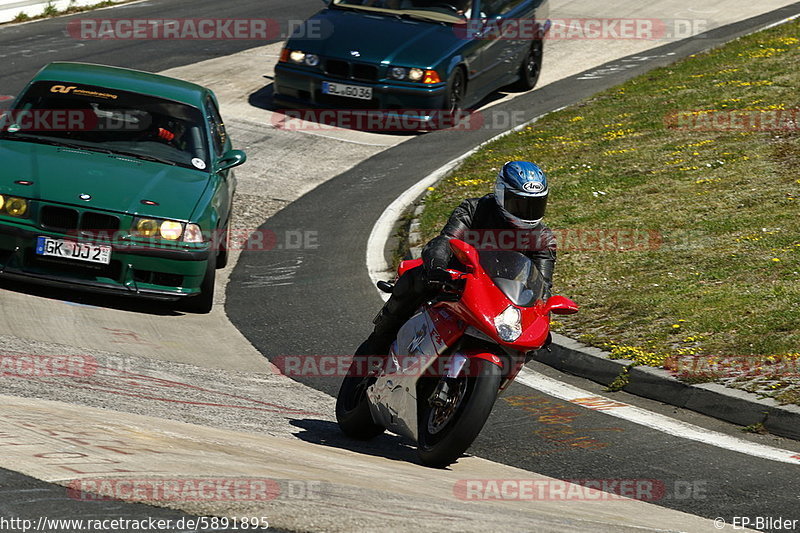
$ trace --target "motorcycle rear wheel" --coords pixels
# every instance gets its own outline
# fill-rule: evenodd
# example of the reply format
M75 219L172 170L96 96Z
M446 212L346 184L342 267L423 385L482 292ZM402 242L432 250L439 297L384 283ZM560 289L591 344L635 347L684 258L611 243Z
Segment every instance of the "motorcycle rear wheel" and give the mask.
M454 410L447 420L443 420L442 408L434 407L429 404L427 395L421 395L419 409L420 414L419 422L418 454L422 463L428 466L443 468L455 462L471 445L482 429L491 412L497 397L502 377L500 367L485 360L472 360L469 365L479 365L476 371L470 371L471 376L459 377L455 385L458 389L456 404L450 408Z
M340 428L344 434L351 438L359 440L368 440L377 436L385 431L384 427L375 423L372 418L366 393L368 387L374 383L376 378L364 375L365 366L362 361L357 360L360 356L356 356L351 364L350 368L340 387L336 403L336 417Z

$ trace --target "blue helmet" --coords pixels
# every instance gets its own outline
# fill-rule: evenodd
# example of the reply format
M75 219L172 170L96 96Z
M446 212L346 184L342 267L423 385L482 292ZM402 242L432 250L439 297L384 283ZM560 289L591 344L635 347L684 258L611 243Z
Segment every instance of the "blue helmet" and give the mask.
M549 191L547 180L543 171L534 163L522 161L513 161L505 164L497 176L495 190L495 198L501 211L505 217L513 226L525 229L535 228L541 221L545 213Z

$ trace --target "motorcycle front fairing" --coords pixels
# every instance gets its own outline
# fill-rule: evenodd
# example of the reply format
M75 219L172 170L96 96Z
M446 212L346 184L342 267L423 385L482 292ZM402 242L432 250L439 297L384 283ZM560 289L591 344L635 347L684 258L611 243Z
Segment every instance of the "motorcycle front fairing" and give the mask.
M371 413L374 421L391 431L418 440L417 413L417 384L420 378L431 370L431 365L459 340L467 326L446 309L437 306L433 307L425 306L408 320L399 331L397 339L392 345L386 365L374 384L369 387L367 391ZM450 358L447 362L454 367L442 369L454 376L458 375L460 361L456 358ZM434 372L443 370L437 367Z

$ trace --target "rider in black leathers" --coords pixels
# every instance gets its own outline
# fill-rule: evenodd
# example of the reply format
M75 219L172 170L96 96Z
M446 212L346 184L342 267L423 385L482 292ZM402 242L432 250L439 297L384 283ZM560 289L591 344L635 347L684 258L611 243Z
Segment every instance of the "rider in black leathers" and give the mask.
M374 320L375 330L358 349L355 355L386 355L400 328L423 302L434 297L441 283L451 280L447 268L459 269L460 264L453 256L449 241L454 238L474 244L480 249L481 236L489 232L496 234L510 231L516 234L527 232L526 239L511 239L511 246L524 241L525 247L514 249L529 257L542 275L547 287L545 298L549 296L556 259L556 241L553 233L542 221L549 193L547 181L543 171L533 163L517 161L506 163L498 175L494 192L483 197L465 200L454 210L440 235L431 240L422 251L423 267L411 269L398 279L391 296Z

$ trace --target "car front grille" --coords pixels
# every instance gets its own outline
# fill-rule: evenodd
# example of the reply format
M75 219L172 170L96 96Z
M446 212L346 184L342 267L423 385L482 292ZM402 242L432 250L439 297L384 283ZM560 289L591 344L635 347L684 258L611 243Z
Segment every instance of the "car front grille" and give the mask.
M357 80L372 81L377 81L378 77L378 68L372 65L356 64L352 64L352 78Z
M378 67L373 65L358 63L351 63L347 61L335 59L327 59L325 63L325 73L330 76L336 78L357 80L362 81L373 82L378 80Z
M40 222L43 228L64 233L77 230L79 218L79 214L78 210L62 207L46 205L42 208L40 216Z
M119 230L120 222L118 217L101 213L93 212L84 212L81 218L80 227L81 230L87 232L103 232L112 233Z
M90 211L81 212L76 209L58 206L46 205L40 211L40 224L42 228L63 233L75 232L79 230L89 233L110 234L120 229L120 221L119 217L102 213Z

